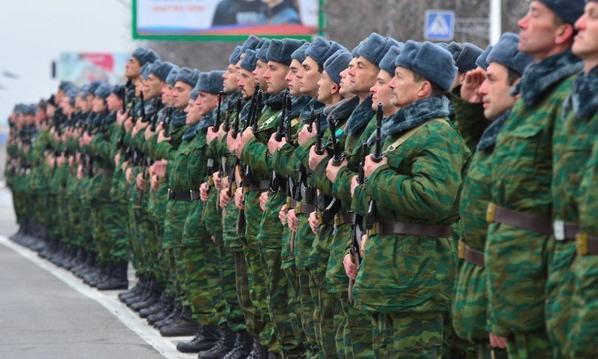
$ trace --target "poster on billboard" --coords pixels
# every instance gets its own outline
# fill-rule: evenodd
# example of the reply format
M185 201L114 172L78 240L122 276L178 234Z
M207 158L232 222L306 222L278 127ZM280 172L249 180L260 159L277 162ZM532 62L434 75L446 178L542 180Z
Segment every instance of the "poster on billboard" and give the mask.
M151 39L155 40L164 39L215 40L240 40L251 34L274 37L289 37L308 38L320 33L323 26L323 19L320 9L322 0L133 0L133 37L137 39Z
M57 63L57 68L58 76L61 81L69 81L74 83L79 86L97 80L104 81L113 84L122 82L124 78L125 65L130 55L125 53L85 53L68 52L61 53Z

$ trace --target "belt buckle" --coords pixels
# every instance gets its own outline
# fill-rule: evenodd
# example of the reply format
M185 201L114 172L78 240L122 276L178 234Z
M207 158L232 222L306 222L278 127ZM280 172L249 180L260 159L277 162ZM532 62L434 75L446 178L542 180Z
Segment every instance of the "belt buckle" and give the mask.
M576 236L576 242L577 254L581 256L586 256L589 252L588 243L589 239L588 235L584 233L578 233Z
M167 193L168 199L172 199L171 194L172 190L171 192L171 188L168 188L168 195Z
M367 235L369 239L372 235L373 236L377 235L378 231L378 223L374 223L372 227L373 228L371 228L367 230Z
M555 220L553 223L553 230L554 236L557 241L563 241L566 239L565 234L565 222L561 220Z
M461 240L459 240L458 245L458 256L460 259L464 259L465 247L465 245L463 241Z
M337 227L341 225L341 216L337 213L336 215L335 213L334 224Z
M486 219L487 223L494 223L495 216L496 212L496 208L497 208L496 204L489 202L487 208L486 215Z
M302 204L302 202L298 202L295 207L296 214L301 214Z

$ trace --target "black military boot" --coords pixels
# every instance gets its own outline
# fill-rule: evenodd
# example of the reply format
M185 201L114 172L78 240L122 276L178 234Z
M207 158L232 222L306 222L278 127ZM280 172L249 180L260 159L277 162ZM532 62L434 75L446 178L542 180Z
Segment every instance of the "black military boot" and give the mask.
M130 288L127 290L123 292L118 294L118 297L121 302L125 302L123 300L137 295L144 290L146 285L146 281L145 277L140 275L134 287Z
M131 308L136 303L143 302L150 298L152 296L155 284L155 283L152 278L148 279L145 287L143 291L139 293L138 294L138 295L126 298L123 300L125 304Z
M208 350L199 353L198 358L203 359L220 359L222 358L233 349L235 342L235 335L230 328L226 325L221 325L219 329L220 335L215 345Z
M252 348L248 356L247 355L247 359L268 359L268 351L260 344L258 340L254 339Z
M182 313L183 307L181 303L175 299L173 308L171 312L167 314L165 318L159 321L154 324L154 327L159 330L169 325L174 321L178 320Z
M159 288L160 295L157 301L152 305L148 307L144 308L139 311L139 316L142 318L147 318L152 314L161 312L168 304L169 300L168 296L165 290L162 290L162 288Z
M243 331L244 332L237 333L234 344L233 349L224 356L223 359L243 359L247 358L250 353L252 349L253 343L253 339L247 332Z
M100 270L97 273L97 275L95 275L89 279L89 283L88 284L92 287L97 287L98 284L107 280L110 274L112 266L112 264L108 264L104 263L99 266Z
M164 337L189 336L195 334L198 330L199 326L197 322L192 319L191 310L184 306L178 319L172 321L169 325L164 327L160 329L160 335Z
M160 299L161 289L159 285L156 282L148 296L142 301L131 304L131 309L139 313L142 310L150 307L158 303Z
M128 288L128 280L127 276L128 262L117 262L112 264L110 273L106 280L98 283L97 288L99 290L119 290Z
M176 347L179 352L186 353L198 353L202 351L208 350L213 347L216 343L219 336L219 332L216 326L201 326L197 334L191 341L185 342L179 342Z
M160 312L155 313L148 316L147 319L148 324L152 325L153 326L157 323L165 319L174 311L175 307L175 301L171 298L169 297L167 302L165 306L162 308Z

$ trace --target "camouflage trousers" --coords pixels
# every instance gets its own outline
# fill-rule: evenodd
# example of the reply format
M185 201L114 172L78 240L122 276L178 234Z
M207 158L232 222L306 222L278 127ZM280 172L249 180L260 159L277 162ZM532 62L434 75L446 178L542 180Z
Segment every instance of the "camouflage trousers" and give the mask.
M162 262L163 268L168 274L167 285L165 289L169 295L180 299L180 283L177 274L177 261L180 257L181 244L183 233L183 228L188 215L191 209L192 202L168 200L164 225L164 233L162 243Z
M487 308L488 304L486 290L486 277L484 268L468 262L463 261L458 276L456 285L455 296L452 305L452 323L457 335L468 342L488 341L487 316Z
M306 338L306 342L304 345L308 357L316 357L319 352L319 348L315 328L314 313L316 309L316 294L312 295L315 290L312 285L306 263L315 236L308 224L308 214L297 214L298 223L294 243L293 254L295 262L297 281L297 289L299 305L297 310L300 324L303 334Z
M576 308L573 299L573 295L575 284L575 274L571 269L576 256L576 248L575 241L558 242L552 239L554 245L550 247L553 249L551 257L548 266L548 278L546 286L546 301L545 310L547 331L549 336L553 353L553 358L560 358L565 357L567 352L570 351L570 344L568 340L568 336L572 331L576 316L575 313Z
M544 328L533 331L513 333L508 339L507 350L509 358L525 359L538 358L550 358L552 354L549 341L545 329Z
M286 199L286 194L279 192L270 194L262 216L257 241L267 270L266 285L268 304L268 312L270 321L273 325L275 336L285 357L298 357L303 350L300 343L295 335L297 324L289 314L293 310L288 305L288 283L287 278L281 269L282 263L282 258L281 254L282 248L283 227L279 219L279 212Z
M567 353L570 357L577 358L594 358L596 355L595 343L598 336L598 301L598 256L594 255L578 255L573 262L572 270L575 275L575 283L572 296L573 306L577 309L575 315L575 321L569 334L567 340Z
M109 233L106 224L106 216L111 206L111 202L100 200L99 197L91 200L92 206L91 211L92 233L93 239L95 246L95 250L97 253L97 261L101 264L106 264L110 263L110 256L111 246Z
M220 256L218 243L220 239L209 235L202 220L204 205L198 200L192 204L192 209L185 221L182 236L180 257L177 261L177 272L178 280L181 284L181 290L183 297L183 305L192 308L193 316L202 326L217 326L220 320L216 310L221 304L222 298L220 276Z
M247 277L249 292L249 296L254 310L252 324L247 326L250 333L259 338L260 343L267 347L272 346L272 325L268 319L267 291L265 278L266 268L257 239L262 212L259 206L259 193L256 191L249 191L245 193L245 233L246 245L244 249L247 273Z
M374 345L375 355L378 358L441 358L443 345L443 331L444 327L443 320L444 315L440 312L399 312L395 313L374 313L373 318L375 325Z

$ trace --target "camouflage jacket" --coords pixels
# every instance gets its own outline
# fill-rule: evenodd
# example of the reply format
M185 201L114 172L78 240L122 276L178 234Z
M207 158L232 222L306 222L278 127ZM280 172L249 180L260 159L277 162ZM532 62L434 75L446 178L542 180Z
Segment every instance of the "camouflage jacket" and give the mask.
M490 202L499 206L537 216L550 217L552 200L550 188L552 176L552 136L555 122L564 100L568 96L574 77L581 67L579 60L568 51L529 66L517 86L521 97L515 104L498 137L492 161ZM485 256L490 311L494 314L490 317L491 332L501 336L506 336L514 332L529 331L544 325L543 314L547 256L546 247L550 236L520 228L498 223L489 223Z
M356 187L353 206L358 213L366 215L370 199L375 200L375 213L377 221L441 225L451 225L457 218L457 200L463 169L469 156L469 151L461 137L448 121L448 99L440 97L424 99L401 109L383 128L383 153L389 163L374 170L365 185ZM456 267L456 247L450 243L450 239L411 235L383 235L371 234L366 244L364 257L359 270L353 293L357 305L365 309L380 312L421 311L448 311L452 295L454 275Z

